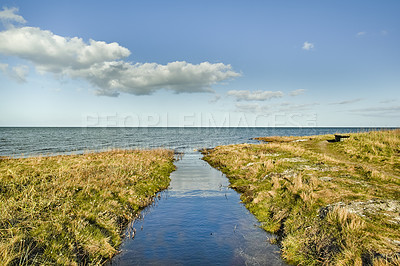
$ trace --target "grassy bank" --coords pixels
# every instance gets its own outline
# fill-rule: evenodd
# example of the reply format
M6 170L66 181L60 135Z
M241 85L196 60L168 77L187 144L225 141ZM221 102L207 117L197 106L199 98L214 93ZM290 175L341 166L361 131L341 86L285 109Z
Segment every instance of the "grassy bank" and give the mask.
M232 187L242 193L241 198L248 208L258 219L265 230L275 233L278 237L275 241L281 245L282 255L289 263L307 265L400 265L400 130L348 134L350 138L340 142L331 143L326 140L335 138L331 135L300 137L278 137L260 138L268 143L219 146L210 150L203 151L205 160L228 176Z
M0 265L41 264L62 264L66 265L89 264L100 264L116 254L124 228L133 219L139 210L150 203L155 193L169 186L169 175L174 169L172 151L159 149L146 151L127 151L117 150L90 154L14 159L0 158Z

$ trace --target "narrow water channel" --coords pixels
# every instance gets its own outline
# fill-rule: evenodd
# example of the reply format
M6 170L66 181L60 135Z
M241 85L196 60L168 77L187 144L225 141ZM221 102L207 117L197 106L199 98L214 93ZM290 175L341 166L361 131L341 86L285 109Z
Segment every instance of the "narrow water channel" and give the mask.
M129 230L136 229L135 237L131 239L126 238L120 248L121 252L111 261L112 265L265 265L287 265L280 259L279 248L275 245L269 244L268 239L270 235L260 228L257 221L240 202L239 194L228 187L229 183L227 178L219 171L214 169L201 159L201 153L194 152L185 154L182 159L176 162L177 170L171 174L171 183L169 189L160 193L160 199L152 206L145 209L142 213L142 217L131 224Z

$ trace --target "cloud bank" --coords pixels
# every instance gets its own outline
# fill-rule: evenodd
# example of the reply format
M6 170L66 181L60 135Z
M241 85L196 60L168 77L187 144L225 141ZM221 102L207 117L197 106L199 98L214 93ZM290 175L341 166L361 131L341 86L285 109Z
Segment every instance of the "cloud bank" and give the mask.
M165 65L154 63L133 63L122 60L131 54L129 50L115 42L111 43L100 41L91 40L87 44L83 39L76 37L70 38L57 35L49 31L34 27L12 27L0 32L0 53L9 56L14 56L31 62L39 73L52 73L61 76L85 80L96 87L96 94L108 96L118 96L120 92L138 95L149 95L160 89L166 89L177 93L190 92L212 92L212 85L225 80L241 75L233 70L230 64L204 62L199 64L193 64L182 61L171 62ZM0 19L22 23L26 21L22 17L16 14L18 8L5 9L0 14Z
M237 101L264 101L269 100L275 98L280 98L284 96L283 92L279 91L261 91L261 90L250 92L252 91L242 90L231 90L226 93L230 96L231 96L235 97Z

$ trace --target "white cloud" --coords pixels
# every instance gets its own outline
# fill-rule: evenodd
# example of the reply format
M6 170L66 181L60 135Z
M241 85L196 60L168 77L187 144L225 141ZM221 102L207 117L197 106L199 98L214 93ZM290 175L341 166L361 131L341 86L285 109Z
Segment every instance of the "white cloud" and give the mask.
M364 116L377 117L392 117L396 118L399 116L400 112L400 106L398 105L393 105L395 106L381 107L372 107L357 109L349 110L352 112L358 115Z
M261 104L255 103L235 103L236 111L240 112L253 113L259 113L263 111L264 107L265 107L265 111L266 109L267 111L268 107L259 105Z
M338 102L330 103L332 105L343 105L355 103L364 100L361 98L355 98L357 99L352 99Z
M290 92L290 96L297 96L302 94L307 90L303 89L298 89L294 90Z
M24 65L21 65L10 68L8 64L0 63L0 71L2 72L9 77L19 83L23 83L26 82L26 76L28 75L29 71L29 67Z
M85 43L81 38L66 38L52 33L52 32L33 27L23 27L21 28L13 28L0 32L0 53L19 57L33 62L37 67L39 71L45 72L60 73L68 69L73 69L75 70L87 68L96 63L100 63L120 59L130 55L129 50L120 46L116 43L107 43L99 41L90 40L89 44Z
M356 34L356 37L361 37L367 34L367 32L363 31L359 32Z
M2 11L0 11L0 20L4 23L16 22L19 23L26 23L26 21L22 16L15 14L15 13L19 11L19 9L15 7L10 8L4 7Z
M22 83L26 82L26 76L28 75L29 71L29 67L24 65L20 65L12 68L11 77L15 80L20 83Z
M0 71L5 72L6 72L8 68L8 64L2 63L0 63Z
M253 92L245 90L232 90L227 92L228 95L231 96L235 97L237 101L262 101L269 100L273 98L279 98L283 97L283 93L280 91L263 91L259 90Z
M220 100L221 99L221 95L215 94L215 95L211 100L210 98L209 103L214 103Z
M314 44L307 41L305 42L304 43L302 47L303 50L308 50L306 51L311 50L314 48Z
M211 85L216 83L240 75L231 70L231 66L220 63L214 64L205 62L195 65L183 61L171 62L166 65L162 65L154 63L134 64L128 63L121 61L113 61L94 64L88 68L75 70L71 69L69 74L71 77L84 78L100 89L98 95L116 96L115 91L123 92L138 95L148 95L160 89L165 89L170 90L176 93L191 92L212 92Z
M318 105L320 104L315 102L314 103L310 103L300 104L291 103L283 105L281 105L282 107L278 110L281 112L295 112L300 111L309 110Z
M380 103L385 104L399 101L396 99L385 99L387 100L383 100L378 103Z
M276 113L290 113L294 112L296 113L301 111L305 111L313 109L316 106L320 104L318 103L312 103L298 104L285 102L283 103L272 105L262 105L258 103L235 103L236 111L240 112L257 113L271 114Z
M36 27L12 27L0 33L0 53L5 55L18 57L32 62L40 73L47 72L66 77L86 80L97 88L96 94L116 97L121 92L137 95L147 95L161 89L170 90L176 93L189 92L211 92L213 84L241 75L233 71L231 66L220 63L213 63L205 62L198 64L191 64L184 61L171 62L165 65L154 63L132 63L121 60L130 55L130 51L116 43L108 43L101 41L90 40L88 44L80 38L69 38L60 36ZM22 69L15 69L19 74L23 73Z

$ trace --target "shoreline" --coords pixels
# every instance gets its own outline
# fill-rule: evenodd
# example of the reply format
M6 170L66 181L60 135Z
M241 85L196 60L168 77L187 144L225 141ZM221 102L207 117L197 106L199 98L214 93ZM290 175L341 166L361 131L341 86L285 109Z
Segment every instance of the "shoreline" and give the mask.
M400 244L400 175L400 130L350 133L351 139L335 143L328 142L332 135L296 137L255 138L268 142L257 144L234 144L201 150L204 159L212 166L222 171L229 179L232 188L241 193L241 199L249 210L261 223L263 229L279 236L270 242L281 244L283 258L290 263L320 264L367 263L378 265L394 265L399 262ZM0 158L0 237L0 261L10 262L76 264L83 263L104 263L115 255L125 228L140 210L152 203L152 196L169 186L169 173L175 170L174 162L175 151L162 149L128 150L91 151L82 154L43 156L35 156L24 158ZM102 182L111 176L113 181L106 184ZM75 244L68 246L63 244L71 240ZM94 236L92 242L86 235ZM121 179L127 179L129 183L123 183ZM100 202L105 197L108 203ZM94 205L95 213L90 213ZM125 187L130 192L124 193Z
M124 230L143 208L151 204L156 193L165 189L169 186L171 172L175 170L173 150L155 149L151 150L115 150L75 155L59 155L47 157L0 158L0 259L5 265L14 263L37 264L97 264L104 263L118 253L118 248L122 241Z
M400 130L387 130L362 133L350 133L350 139L334 143L328 142L334 135L326 135L299 137L266 137L267 143L227 145L203 150L204 160L227 175L233 188L241 193L241 199L262 224L264 230L279 235L275 242L280 244L283 258L290 263L312 265L328 264L333 265L353 264L394 265L400 262L400 151Z

